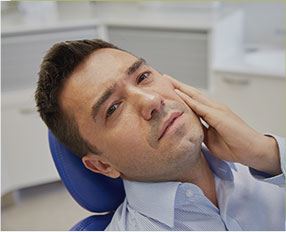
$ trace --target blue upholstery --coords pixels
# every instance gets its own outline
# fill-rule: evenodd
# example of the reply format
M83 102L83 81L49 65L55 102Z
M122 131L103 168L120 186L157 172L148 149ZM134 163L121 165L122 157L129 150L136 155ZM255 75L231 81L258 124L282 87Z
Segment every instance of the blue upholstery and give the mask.
M111 220L113 215L112 212L111 214L103 215L96 215L90 216L84 219L75 225L69 230L73 231L89 231L100 230L104 230Z
M76 201L84 208L92 212L102 213L103 212L110 212L106 215L95 215L87 218L81 221L72 228L72 230L103 230L109 223L112 217L112 215L117 208L124 200L125 194L122 181L120 178L114 179L95 173L85 168L80 158L75 155L66 147L58 141L51 131L49 131L49 141L50 149L55 164L62 181L69 192Z

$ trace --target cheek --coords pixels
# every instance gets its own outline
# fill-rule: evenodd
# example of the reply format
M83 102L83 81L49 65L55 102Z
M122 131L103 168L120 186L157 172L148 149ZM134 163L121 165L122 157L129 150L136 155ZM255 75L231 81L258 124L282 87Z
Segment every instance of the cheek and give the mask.
M177 101L181 101L181 99L176 93L174 90L174 86L172 85L170 81L169 81L165 78L161 76L162 77L159 77L155 80L154 87L158 93L159 93L163 96L164 96L168 99L172 99Z
M183 104L187 112L188 112L193 116L197 116L190 108L182 98L176 94L174 86L171 83L171 82L162 77L160 78L158 78L158 80L156 83L156 88L159 93L167 99L170 99L180 103Z
M120 162L133 157L134 159L137 154L141 154L147 149L145 139L147 133L144 129L140 124L140 120L136 119L136 117L130 117L126 116L120 122L114 129L109 131L109 133L104 136L104 140L108 141L105 145L105 150L109 155L110 157L114 158Z
M159 86L163 89L173 90L174 88L171 82L167 79L160 75L159 77L156 77L155 82L155 84Z
M157 78L156 79L154 87L156 88L157 92L161 94L163 96L167 98L165 99L170 99L178 102L183 104L187 109L189 109L188 105L176 94L175 89L171 82L167 79L162 76L161 76Z
M152 154L150 147L146 146L146 142L143 141L144 137L136 132L137 130L133 128L132 130L125 128L124 132L116 133L110 137L110 146L107 148L108 152L107 156L108 156L110 162L122 173L127 176L131 176L143 169L147 166L149 166L145 164L150 160L149 154Z
M175 101L184 105L185 111L187 113L189 120L188 120L190 124L196 123L195 124L200 126L202 124L201 123L198 116L185 102L182 98L178 96L174 90L175 89L173 85L172 85L170 81L161 76L157 78L154 87L155 87L157 92L159 93L167 99Z

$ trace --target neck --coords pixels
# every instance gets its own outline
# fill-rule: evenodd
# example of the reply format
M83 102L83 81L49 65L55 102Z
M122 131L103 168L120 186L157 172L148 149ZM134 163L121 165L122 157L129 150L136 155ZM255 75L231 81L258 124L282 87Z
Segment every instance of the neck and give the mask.
M188 182L196 185L201 188L207 198L217 207L218 207L216 195L215 184L214 177L213 173L210 168L209 165L201 151L201 154L198 160L195 165L192 166L192 168L188 168L187 172L182 175L178 180L178 181L183 182Z

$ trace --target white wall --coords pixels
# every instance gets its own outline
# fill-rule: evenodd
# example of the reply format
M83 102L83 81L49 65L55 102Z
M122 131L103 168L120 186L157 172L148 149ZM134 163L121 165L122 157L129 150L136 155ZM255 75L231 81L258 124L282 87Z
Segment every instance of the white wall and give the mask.
M243 9L245 13L245 35L244 39L246 44L255 44L270 45L282 47L285 47L285 36L286 34L284 20L286 7L286 3L282 3L282 1L252 1L254 2L234 3L223 3L222 6L226 8L231 7L235 7Z

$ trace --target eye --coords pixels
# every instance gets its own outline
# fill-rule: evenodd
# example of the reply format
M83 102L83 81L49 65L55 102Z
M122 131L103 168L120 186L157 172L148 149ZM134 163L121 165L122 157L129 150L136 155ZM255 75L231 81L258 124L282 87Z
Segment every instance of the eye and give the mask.
M116 110L119 106L121 104L118 103L114 103L116 104L112 104L108 109L106 113L106 118L110 117Z
M137 84L141 83L141 82L150 76L150 72L144 72L144 73L138 76L137 80Z

